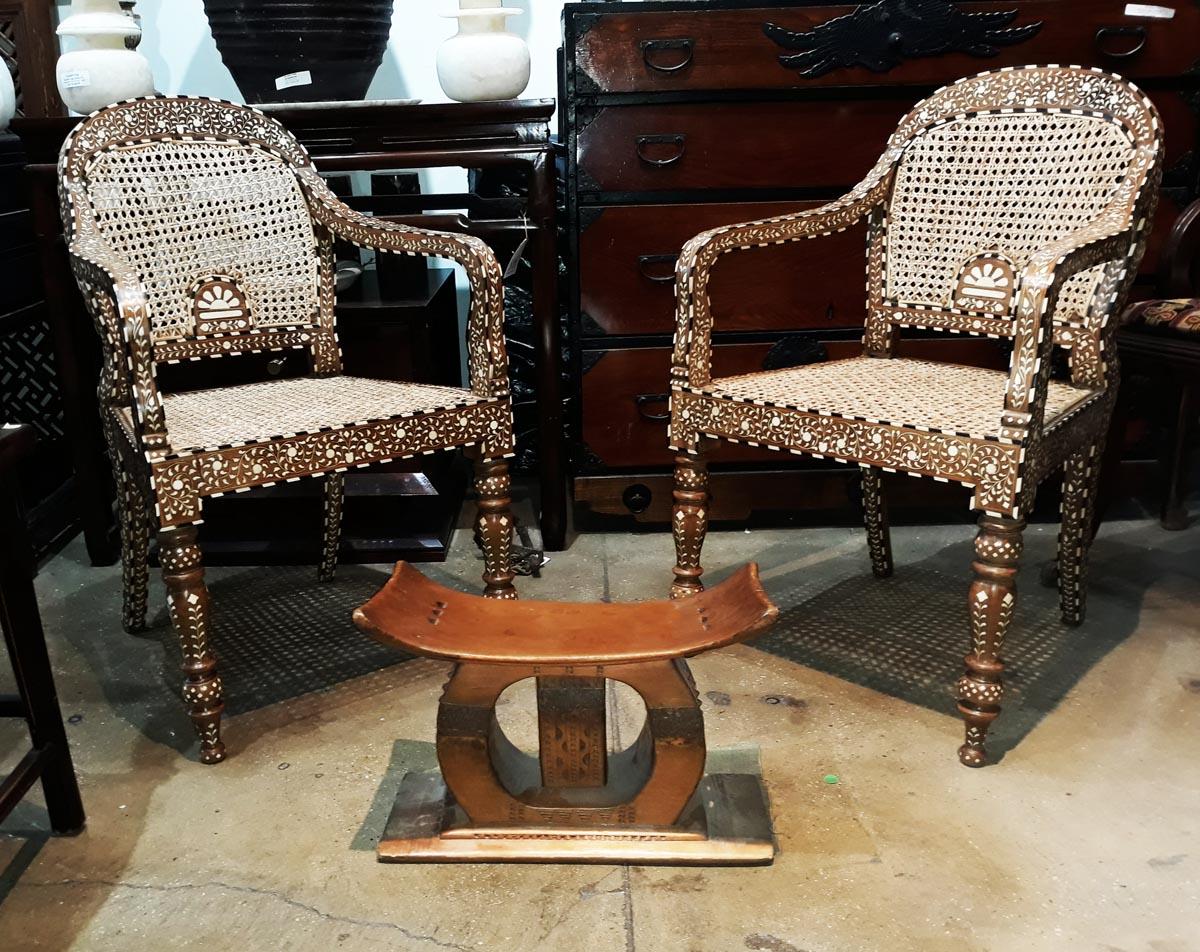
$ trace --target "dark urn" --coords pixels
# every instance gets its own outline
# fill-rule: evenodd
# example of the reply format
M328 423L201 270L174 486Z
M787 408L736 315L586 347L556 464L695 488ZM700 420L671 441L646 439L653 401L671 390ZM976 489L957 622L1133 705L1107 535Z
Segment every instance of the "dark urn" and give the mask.
M203 0L216 46L247 103L363 100L387 46L393 11L392 0Z

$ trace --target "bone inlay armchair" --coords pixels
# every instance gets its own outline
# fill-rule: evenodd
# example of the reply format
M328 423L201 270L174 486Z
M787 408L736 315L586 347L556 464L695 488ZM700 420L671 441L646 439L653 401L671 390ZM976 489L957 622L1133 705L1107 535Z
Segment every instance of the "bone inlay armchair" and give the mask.
M170 615L182 643L185 702L200 739L204 763L224 759L220 722L224 696L209 638L209 607L196 531L204 498L308 476L324 476L326 514L321 576L331 578L336 564L344 472L350 468L462 446L474 455L487 596L513 598L507 463L513 444L503 327L501 271L492 252L477 238L398 226L352 211L329 191L298 142L276 121L249 107L207 99L158 97L122 102L84 119L63 146L59 190L72 266L102 341L104 362L98 395L118 490L124 575L124 625L131 632L145 627L149 531L157 531ZM470 389L344 376L334 321L333 240L343 239L384 252L440 257L460 263L469 279L471 296L467 336ZM307 350L311 372L307 377L172 394L160 393L154 377L157 364L286 349Z
M672 595L685 597L702 589L700 554L706 530L707 474L702 445L711 437L859 464L862 468L868 544L875 575L889 576L893 563L878 474L884 470L957 482L973 488L973 508L981 511L969 597L970 643L957 693L967 735L958 756L969 767L985 763L985 732L1000 711L1003 638L1012 617L1024 521L1040 481L1060 469L1064 476L1059 556L1061 609L1069 625L1083 620L1085 568L1099 464L1117 385L1115 319L1142 254L1161 164L1162 132L1155 108L1136 88L1111 74L1079 68L1031 67L979 74L938 91L903 118L874 169L847 196L815 210L707 231L685 245L677 266L677 326L672 366L671 447L676 450L674 528L677 557ZM712 322L706 287L721 255L839 232L863 218L868 222L867 309L863 357L714 380L710 366ZM893 353L900 329L916 327L1012 340L1010 372L898 358ZM1070 381L1051 380L1051 351L1056 346L1069 351Z

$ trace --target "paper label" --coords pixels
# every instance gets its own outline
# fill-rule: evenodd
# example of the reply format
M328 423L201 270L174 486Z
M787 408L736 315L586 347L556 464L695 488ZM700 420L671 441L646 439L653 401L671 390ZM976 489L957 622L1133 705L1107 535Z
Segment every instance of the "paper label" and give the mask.
M299 86L312 85L312 79L310 71L305 70L290 73L277 77L275 81L276 90L279 91Z
M1135 3L1127 3L1124 11L1126 16L1168 19L1172 19L1175 15L1175 9L1167 6Z
M90 76L90 71L79 69L66 71L61 74L60 80L60 86L65 89L70 89L87 87L91 85Z

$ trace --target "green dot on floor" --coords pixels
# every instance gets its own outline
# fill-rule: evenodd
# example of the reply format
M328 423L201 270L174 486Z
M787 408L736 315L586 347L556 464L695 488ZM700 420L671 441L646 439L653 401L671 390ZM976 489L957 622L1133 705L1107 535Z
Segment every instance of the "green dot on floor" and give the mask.
M838 775L832 774L826 774L823 779L826 784L836 784L840 781Z

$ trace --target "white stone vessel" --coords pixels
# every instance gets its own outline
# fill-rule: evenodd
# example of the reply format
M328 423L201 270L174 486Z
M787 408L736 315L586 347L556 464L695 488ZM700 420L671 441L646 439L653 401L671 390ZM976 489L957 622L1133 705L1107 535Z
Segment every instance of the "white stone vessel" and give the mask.
M56 65L56 79L59 93L67 107L77 113L88 114L102 107L122 100L154 93L154 81L149 63L143 55L127 46L127 39L140 37L141 31L136 22L120 10L117 0L73 0L71 15L64 20L57 30L59 37L76 37L82 44L77 48L63 53Z
M459 21L458 33L444 42L436 54L439 83L448 97L459 102L488 101L516 98L525 90L530 76L530 52L524 39L508 31L506 21L507 17L521 13L520 9L502 7L502 0L460 0L459 12L445 15Z
M6 130L16 111L16 100L14 83L6 63L0 60L0 132Z

